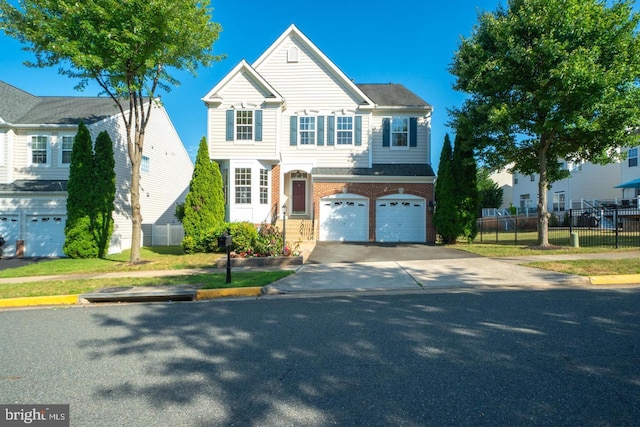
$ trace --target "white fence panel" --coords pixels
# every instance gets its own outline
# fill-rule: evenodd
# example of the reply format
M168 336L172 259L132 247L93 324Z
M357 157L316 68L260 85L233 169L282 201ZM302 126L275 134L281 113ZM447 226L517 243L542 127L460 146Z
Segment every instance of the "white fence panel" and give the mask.
M167 224L163 225L154 225L152 233L152 246L171 246L180 245L184 237L184 230L182 224Z

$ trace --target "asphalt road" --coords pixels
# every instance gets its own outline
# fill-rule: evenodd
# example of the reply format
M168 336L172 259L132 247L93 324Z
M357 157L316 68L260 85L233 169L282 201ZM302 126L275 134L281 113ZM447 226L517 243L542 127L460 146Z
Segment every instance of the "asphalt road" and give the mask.
M424 293L343 295L308 298L277 297L168 304L162 303L0 311L0 403L70 403L72 426L224 426L435 425L632 426L640 419L640 289L602 291L557 289L544 291L444 291Z

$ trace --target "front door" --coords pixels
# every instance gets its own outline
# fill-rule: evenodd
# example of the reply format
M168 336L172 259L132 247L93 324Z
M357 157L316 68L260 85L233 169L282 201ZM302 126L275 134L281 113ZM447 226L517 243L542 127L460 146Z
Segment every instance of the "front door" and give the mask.
M306 181L294 180L292 184L292 197L293 201L292 212L294 214L306 214Z

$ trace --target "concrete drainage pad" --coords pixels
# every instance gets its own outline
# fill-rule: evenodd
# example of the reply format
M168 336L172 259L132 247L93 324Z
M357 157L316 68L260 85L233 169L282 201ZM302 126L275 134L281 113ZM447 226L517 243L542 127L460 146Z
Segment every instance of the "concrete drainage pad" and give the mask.
M196 301L197 289L193 288L188 285L172 285L170 286L142 286L138 287L130 286L105 288L89 293L81 294L78 299L79 303L95 303L118 302L150 302L173 301Z

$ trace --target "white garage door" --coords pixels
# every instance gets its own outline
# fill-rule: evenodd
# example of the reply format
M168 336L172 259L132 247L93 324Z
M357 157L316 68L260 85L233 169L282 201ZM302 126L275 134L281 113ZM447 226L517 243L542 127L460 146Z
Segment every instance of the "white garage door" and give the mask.
M369 210L368 199L354 195L343 194L321 199L320 212L320 241L368 241L368 214Z
M64 231L66 220L66 216L54 215L34 215L27 216L25 246L25 257L32 257L64 256L63 247L65 238Z
M16 242L19 236L20 227L19 216L17 215L4 215L0 217L0 235L5 239L5 245L2 251L3 256L15 256Z
M403 195L397 195L387 196L380 198L376 201L376 241L381 242L426 242L426 200L417 196Z

